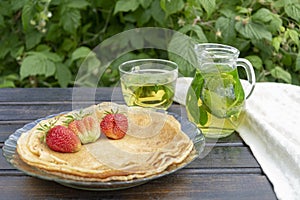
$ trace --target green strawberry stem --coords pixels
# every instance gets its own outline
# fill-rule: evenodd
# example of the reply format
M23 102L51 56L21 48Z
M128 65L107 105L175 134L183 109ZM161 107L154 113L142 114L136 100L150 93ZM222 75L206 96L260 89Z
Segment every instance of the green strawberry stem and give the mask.
M43 124L39 123L40 128L39 126L37 129L37 130L43 133L45 133L40 139L41 142L46 142L46 136L49 130L54 127L54 126L58 120L60 118L56 117L55 116L54 120L48 122L48 124Z

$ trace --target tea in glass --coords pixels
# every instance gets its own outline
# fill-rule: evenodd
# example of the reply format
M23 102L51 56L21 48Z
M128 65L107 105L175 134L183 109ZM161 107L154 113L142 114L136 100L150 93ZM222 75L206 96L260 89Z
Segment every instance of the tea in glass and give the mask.
M125 101L128 106L135 106L156 108L165 110L169 108L173 102L173 99L175 91L176 80L178 76L178 67L176 63L170 61L159 59L141 59L139 60L135 60L129 61L124 63L119 67L120 73L121 86L123 95Z

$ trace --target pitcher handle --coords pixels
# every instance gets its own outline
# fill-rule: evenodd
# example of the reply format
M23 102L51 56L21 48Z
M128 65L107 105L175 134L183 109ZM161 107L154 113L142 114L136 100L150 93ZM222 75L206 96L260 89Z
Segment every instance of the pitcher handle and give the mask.
M248 99L251 95L253 91L256 81L254 69L251 63L246 59L242 58L238 58L237 61L237 66L240 66L244 68L246 72L247 78L247 80L250 84L250 89L248 86L246 89L244 88L246 96L246 99Z

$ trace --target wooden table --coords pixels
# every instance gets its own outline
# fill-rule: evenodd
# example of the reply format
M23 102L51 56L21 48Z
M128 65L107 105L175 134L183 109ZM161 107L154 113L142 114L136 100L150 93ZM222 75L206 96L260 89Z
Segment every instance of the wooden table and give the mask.
M54 199L58 198L79 199L176 199L258 199L276 199L272 186L248 147L236 133L229 137L218 141L215 145L207 141L206 147L211 150L204 158L195 160L191 164L175 173L133 188L114 191L91 191L79 190L66 187L54 182L43 180L28 176L22 172L15 169L9 164L1 154L0 161L0 199ZM0 89L0 144L2 148L4 141L17 129L34 120L40 118L53 114L71 110L73 101L74 94L72 88L65 89L55 88L49 89L42 88L38 89ZM86 106L104 101L110 101L113 93L113 101L122 102L122 97L119 89L105 88L97 88L93 102L83 96L76 104ZM175 104L169 110L178 113L182 112L182 106ZM92 90L85 88L85 92Z

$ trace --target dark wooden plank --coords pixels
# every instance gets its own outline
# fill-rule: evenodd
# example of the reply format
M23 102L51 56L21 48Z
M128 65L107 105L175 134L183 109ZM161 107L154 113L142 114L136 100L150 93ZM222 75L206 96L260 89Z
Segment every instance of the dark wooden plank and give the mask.
M106 87L108 88L102 87L104 88L64 88L66 89L58 88L13 88L15 89L8 88L0 89L0 103L5 103L5 102L9 103L26 102L57 102L55 101L63 102L76 100L81 101L106 101L115 100L119 101L123 99L122 96L121 89L118 87L115 88L111 87L112 88Z
M64 101L69 100L72 95L72 90L71 88L67 89L53 88L14 88L15 89L7 88L2 88L4 89L0 89L0 102L25 102L46 101L50 101L54 99L58 100L60 98L61 101Z
M226 146L224 147L217 146L213 147L207 147L204 152L203 154L204 158L201 158L197 159L188 166L186 167L191 168L216 168L220 167L225 168L258 168L260 167L258 163L251 153L250 149L247 147L232 147Z
M56 114L63 112L66 112L77 109L85 108L92 105L95 105L95 102L87 102L62 104L58 102L59 103L43 104L44 103L36 104L26 104L4 105L0 105L0 120L0 124L4 124L6 122L17 121L32 121L41 118L43 118L49 115ZM100 102L96 102L96 104L98 103Z
M206 138L206 145L209 146L245 146L245 144L237 132L235 132L230 135L224 138L214 139Z
M66 111L72 110L72 105L70 104L66 105L62 104L58 104L46 105L40 104L38 105L10 105L8 106L4 105L0 105L0 121L6 121L27 120L33 120L41 118L52 114L56 114L61 112Z
M0 155L0 172L3 170L9 170L16 169L11 165L10 164L10 163L5 160L7 159L3 156L2 151L3 153L2 148L1 146Z
M54 199L58 198L79 199L173 199L233 199L246 200L259 199L263 200L266 199L271 200L276 198L271 186L265 176L257 175L229 175L199 174L189 175L176 173L176 174L161 178L136 187L122 190L101 192L78 190L66 187L56 183L42 180L25 176L0 176L1 197L4 199L14 199L18 198L23 199Z
M10 135L14 133L17 129L21 128L27 123L29 122L22 122L12 123L6 122L8 123L6 123L1 124L0 122L0 143L3 143L9 136Z
M36 104L24 104L20 103L11 105L8 105L0 104L0 121L5 121L28 120L32 120L44 117L53 114L55 114L66 111L71 111L71 110L83 108L100 103L102 102L76 102L72 103L72 102L65 103L55 102L51 102L51 104L47 104L40 102L42 103ZM169 112L178 113L176 114L183 115L184 110L178 105L173 105L169 110ZM124 104L124 102L120 101L119 102L115 102L115 103Z

